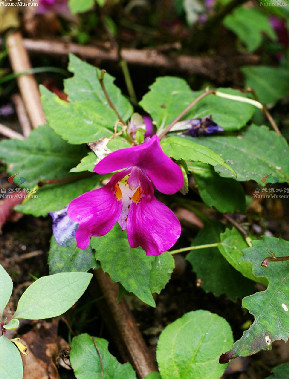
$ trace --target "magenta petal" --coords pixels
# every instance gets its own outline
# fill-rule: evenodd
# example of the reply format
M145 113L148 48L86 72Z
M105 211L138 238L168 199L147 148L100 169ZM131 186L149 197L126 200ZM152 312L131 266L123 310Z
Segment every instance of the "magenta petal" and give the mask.
M94 171L100 174L106 174L124 168L129 168L135 166L144 170L159 191L166 194L173 194L180 190L184 182L183 176L180 167L171 160L162 150L160 145L159 138L155 135L147 142L137 146L123 149L113 152L103 159L95 166Z
M76 232L75 236L77 241L77 246L82 249L88 248L91 236L103 236L109 232L117 221L119 217L122 207L122 202L117 200L112 186L115 182L114 176L109 183L105 187L85 193L72 201L68 208L67 215L74 221L79 222L79 227Z
M162 203L153 197L149 196L148 198L144 197L138 204L132 203L129 212L127 224L127 235L130 246L134 248L141 246L146 251L146 255L159 255L172 247L180 236L181 232L180 222L172 211Z

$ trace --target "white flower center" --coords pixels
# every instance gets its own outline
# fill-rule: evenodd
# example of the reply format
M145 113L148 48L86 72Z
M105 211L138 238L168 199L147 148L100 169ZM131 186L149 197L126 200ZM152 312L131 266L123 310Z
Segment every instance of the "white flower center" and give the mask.
M142 196L142 190L140 186L132 188L128 183L128 177L125 177L119 182L115 185L115 192L117 199L122 201L122 210L118 221L122 229L125 230L126 228L127 221L129 209L132 202L136 203L137 204L140 200Z

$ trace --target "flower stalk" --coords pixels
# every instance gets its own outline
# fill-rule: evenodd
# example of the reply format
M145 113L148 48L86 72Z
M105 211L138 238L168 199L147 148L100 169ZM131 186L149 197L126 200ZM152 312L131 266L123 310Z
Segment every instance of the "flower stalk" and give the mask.
M209 90L207 90L200 95L189 104L189 106L182 111L178 117L170 124L166 127L164 131L159 135L159 138L160 140L165 137L166 134L172 129L175 124L181 120L183 116L189 112L197 103L205 97L211 94L215 94L216 91L213 89Z
M211 244L207 244L194 246L188 247L183 248L169 251L170 254L172 255L189 251L198 250L208 248L218 247L222 243L213 243Z
M119 122L120 122L124 125L126 124L120 115L116 108L112 102L106 89L104 83L104 76L106 72L107 71L103 69L102 68L101 73L98 77L98 79L100 83L101 87L108 102L113 111L115 112L118 118Z

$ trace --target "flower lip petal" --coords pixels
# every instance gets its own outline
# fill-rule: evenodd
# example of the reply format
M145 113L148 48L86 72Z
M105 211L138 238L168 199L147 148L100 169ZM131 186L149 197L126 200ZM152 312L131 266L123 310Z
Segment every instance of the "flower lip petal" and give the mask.
M130 246L133 248L140 246L145 250L147 255L159 255L173 246L178 239L181 233L181 229L180 222L172 211L154 197L151 198L144 196L142 200L138 204L132 203L129 212L127 224L127 235Z
M77 241L77 246L82 249L88 248L90 237L93 236L102 236L108 233L117 221L120 215L122 207L122 202L117 200L114 189L115 184L127 174L127 170L123 171L123 172L114 174L109 183L105 186L101 188L87 192L72 201L69 205L67 213L69 218L79 223L79 227L76 232L75 236Z
M149 141L140 145L124 149L121 149L110 154L103 159L95 166L94 171L100 174L106 174L118 170L135 166L143 170L150 178L157 189L161 192L167 194L173 194L180 190L184 182L182 173L180 167L169 158L163 151L160 145L159 139L155 134Z

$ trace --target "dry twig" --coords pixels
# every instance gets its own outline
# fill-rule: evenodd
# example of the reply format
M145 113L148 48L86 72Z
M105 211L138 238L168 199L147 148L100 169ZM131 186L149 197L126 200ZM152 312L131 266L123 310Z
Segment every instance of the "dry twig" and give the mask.
M26 111L23 101L20 95L18 94L16 94L12 96L12 100L14 104L18 118L20 124L23 132L24 137L28 137L31 131L31 125L28 117Z
M13 130L12 129L1 124L0 125L0 134L4 135L6 137L10 138L14 138L18 139L23 140L24 138L21 134Z
M107 326L115 340L124 359L128 356L136 370L139 377L144 378L150 373L158 370L145 343L134 318L127 305L124 299L118 302L117 303L118 289L117 284L112 282L108 275L103 272L101 268L94 272L100 289L104 296L104 301L99 301L99 309Z
M12 67L15 74L18 74L17 79L18 84L25 106L33 127L34 129L40 125L45 124L45 117L42 108L37 84L32 74L20 74L31 70L31 66L27 52L23 44L23 40L21 35L18 31L14 33L9 35L7 39L7 44L9 56Z
M227 57L220 56L206 57L184 56L186 55L176 56L163 54L155 49L146 49L140 50L123 48L121 51L122 58L129 64L166 69L176 71L185 72L189 74L195 74L204 75L220 82L228 80L237 73L240 66L247 65L255 65L259 63L260 57L252 54L244 55L239 55ZM46 53L52 55L65 55L72 53L87 59L95 59L99 61L111 61L118 62L118 53L117 49L113 49L109 50L95 46L86 46L58 41L30 39L23 39L23 44L26 49L31 52L42 53Z

